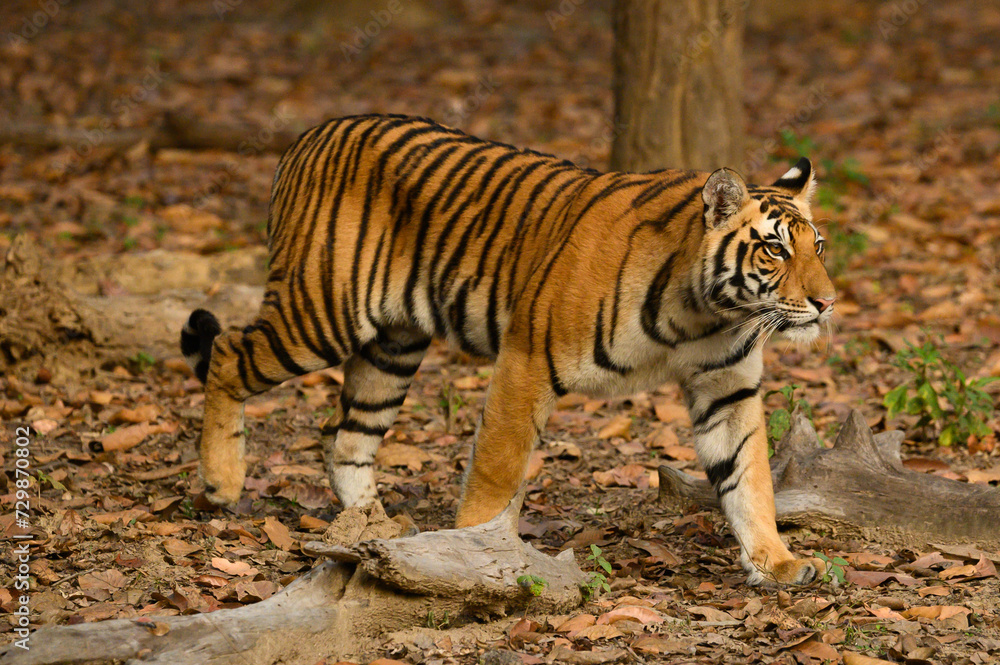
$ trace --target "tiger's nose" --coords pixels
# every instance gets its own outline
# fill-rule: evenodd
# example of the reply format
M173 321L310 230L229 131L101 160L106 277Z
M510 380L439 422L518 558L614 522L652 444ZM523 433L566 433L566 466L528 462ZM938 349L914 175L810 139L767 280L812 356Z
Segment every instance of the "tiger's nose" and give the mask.
M819 313L823 313L827 309L835 302L835 298L811 298L810 296L809 301L815 306Z

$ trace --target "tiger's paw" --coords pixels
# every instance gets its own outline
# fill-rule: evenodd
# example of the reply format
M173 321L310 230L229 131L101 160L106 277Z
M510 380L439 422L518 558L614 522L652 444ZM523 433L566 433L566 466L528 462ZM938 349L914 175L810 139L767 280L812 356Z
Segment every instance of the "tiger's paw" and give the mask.
M822 559L814 558L789 559L768 567L751 566L750 573L747 581L748 585L758 585L768 583L803 585L808 584L823 576L827 570L827 564Z
M206 485L205 496L212 504L220 506L234 505L238 502L242 493L245 477L245 470L230 469L230 473L220 472L218 468L208 469L202 464L200 474Z

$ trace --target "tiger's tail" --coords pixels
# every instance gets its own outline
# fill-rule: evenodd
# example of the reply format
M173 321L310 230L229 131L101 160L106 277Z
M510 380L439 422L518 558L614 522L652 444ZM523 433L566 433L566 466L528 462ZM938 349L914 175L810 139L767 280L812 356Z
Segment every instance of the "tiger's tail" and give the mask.
M182 353L197 377L202 383L206 382L214 339L221 333L221 327L219 321L212 313L204 309L198 309L193 311L181 332L180 344Z

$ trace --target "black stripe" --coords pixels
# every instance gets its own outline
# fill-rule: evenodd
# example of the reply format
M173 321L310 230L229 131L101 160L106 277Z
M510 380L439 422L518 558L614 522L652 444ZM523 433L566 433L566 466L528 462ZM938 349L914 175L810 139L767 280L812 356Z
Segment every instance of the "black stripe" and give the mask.
M600 301L595 327L595 336L593 354L595 363L602 368L623 375L627 374L632 369L618 365L612 361L604 344L603 337L603 321L604 299Z
M369 436L383 437L389 428L387 427L371 426L360 422L351 418L347 418L338 425L338 432L344 432L357 433Z
M359 355L377 369L388 374L401 377L410 377L414 375L419 367L419 363L415 364L408 364L402 363L386 358L377 357L373 352L371 343L361 347L358 351Z
M706 466L705 471L708 478L714 487L719 488L734 472L738 458L744 446L757 430L755 429L749 433L743 438L734 451L728 458L719 462ZM719 492L720 496L725 492Z
M552 316L550 312L546 333L545 344L545 352L549 373L550 380L553 390L558 398L568 393L558 376L551 349Z
M431 337L421 337L415 341L408 344L404 344L383 335L380 330L379 336L375 339L380 351L386 355L395 356L402 356L425 351L430 345L431 341Z
M672 271L673 263L676 255L671 255L664 263L658 271L647 292L641 311L640 321L645 334L658 343L672 348L676 344L662 335L658 327L660 309L664 293L669 283Z
M336 466L343 466L364 467L373 466L374 462L372 461L363 462L349 461L336 461L332 463Z
M734 350L726 357L719 361L703 364L700 369L704 372L727 368L742 362L750 354L757 342L761 331L758 329L751 333L742 346Z
M383 400L379 402L370 402L349 397L344 393L341 394L341 403L345 414L351 410L355 410L368 413L376 413L387 409L400 407L406 399L406 392L403 393L397 397Z
M734 480L724 487L716 487L717 496L721 499L724 496L738 487L745 473L745 469L740 471L740 472Z
M760 389L760 382L754 386L740 389L713 401L709 405L694 421L693 426L697 428L705 424L721 409L757 395Z

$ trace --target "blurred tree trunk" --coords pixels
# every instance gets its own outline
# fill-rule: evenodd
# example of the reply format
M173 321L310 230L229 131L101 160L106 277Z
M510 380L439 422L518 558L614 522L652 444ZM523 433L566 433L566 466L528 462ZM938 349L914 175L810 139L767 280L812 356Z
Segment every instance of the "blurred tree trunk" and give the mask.
M741 103L742 80L742 48L746 0L616 0L614 12L615 123L617 128L610 162L614 170L645 171L662 168L688 168L711 171L722 166L739 167L743 157L744 115Z

